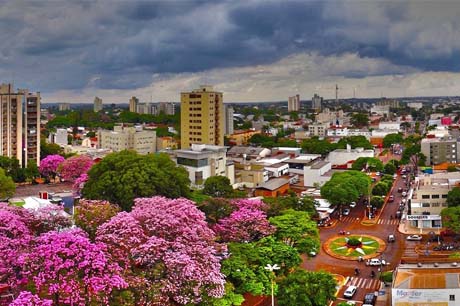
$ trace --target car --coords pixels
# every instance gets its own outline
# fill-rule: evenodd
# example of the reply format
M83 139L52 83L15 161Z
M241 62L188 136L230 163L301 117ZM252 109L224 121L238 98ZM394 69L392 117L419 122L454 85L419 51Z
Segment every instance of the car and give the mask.
M388 242L395 242L395 236L392 234L388 235L388 239L387 237Z
M366 265L371 266L378 266L390 264L385 261L386 260L381 260L377 258L373 258L369 260L366 263Z
M367 293L364 298L363 301L363 306L374 306L377 298L375 294L373 293Z
M347 301L346 304L347 305L355 306L356 304L356 302L354 301Z
M397 188L399 189L397 190L399 194L400 193L403 192L403 188L399 187L401 188Z
M389 200L389 202L394 202L394 196L392 195L390 195Z
M380 176L382 174L380 172L376 172L375 174L376 176Z
M347 298L352 298L356 292L357 291L357 287L355 286L349 286L345 291L344 293L344 297Z
M398 176L397 174L394 174L393 177L394 180L396 180Z
M403 174L402 177L402 179L406 179L407 177L407 175Z
M404 192L403 190L402 195L404 198L407 194L407 192L405 191Z
M343 215L346 216L350 214L350 210L351 209L347 208L343 210Z
M351 202L349 206L352 208L356 207L357 203L356 205L356 202Z
M410 235L409 237L408 235L406 239L410 241L421 241L423 237L420 235Z

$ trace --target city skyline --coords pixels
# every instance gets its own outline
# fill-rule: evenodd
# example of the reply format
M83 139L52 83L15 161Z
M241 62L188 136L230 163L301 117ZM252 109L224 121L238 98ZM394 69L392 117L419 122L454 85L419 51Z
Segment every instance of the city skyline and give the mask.
M460 5L453 1L399 1L394 2L330 1L291 1L287 2L263 1L236 2L194 1L159 2L21 2L7 1L1 3L0 18L0 38L10 43L0 45L0 72L3 82L14 82L14 86L42 92L42 102L91 102L96 95L107 103L127 103L133 95L144 101L180 101L180 92L192 90L203 84L213 85L216 90L224 93L225 102L287 101L287 97L299 94L302 100L309 99L316 93L328 100L335 98L335 84L339 85L339 98L360 98L430 96L454 96L460 94L460 23L456 18L460 12Z

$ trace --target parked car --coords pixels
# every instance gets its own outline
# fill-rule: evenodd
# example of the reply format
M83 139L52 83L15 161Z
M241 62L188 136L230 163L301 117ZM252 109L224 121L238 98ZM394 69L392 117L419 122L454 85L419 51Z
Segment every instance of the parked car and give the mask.
M357 203L356 205L356 202L351 202L349 206L352 208L356 207Z
M405 191L404 192L403 190L402 195L404 198L407 194L407 192Z
M388 242L395 242L395 236L392 234L388 235L388 239L387 237Z
M347 298L352 298L356 292L357 291L357 287L355 286L349 286L345 291L344 293L344 297Z
M343 210L343 215L346 216L350 214L350 210L351 209L347 208Z
M394 202L394 196L392 195L390 195L389 200L389 202Z
M407 177L408 176L404 174L403 176L402 174L402 179L406 179Z
M383 265L387 265L390 264L385 261L386 260L381 260L377 258L373 258L369 260L366 263L366 265L371 266L378 266Z
M377 297L376 297L374 293L367 293L364 298L363 301L363 306L374 306L376 302Z
M409 237L408 235L406 239L410 241L421 241L423 237L420 235L410 235Z
M399 187L401 188L398 188L397 192L398 190L398 193L401 193L403 190L403 188Z

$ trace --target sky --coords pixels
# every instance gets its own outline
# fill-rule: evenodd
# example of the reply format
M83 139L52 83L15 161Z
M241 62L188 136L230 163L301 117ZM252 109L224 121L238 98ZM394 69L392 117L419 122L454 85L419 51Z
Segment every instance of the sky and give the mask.
M327 99L335 97L335 85L339 85L339 98L346 98L460 95L460 1L429 0L411 1L318 1L268 0L204 1L181 0L161 1L32 1L0 0L0 82L13 82L15 87L41 92L43 102L92 102L95 96L101 97L105 103L127 103L131 96L136 96L142 101L180 101L180 92L193 90L203 84L213 85L215 90L224 92L224 102L282 101L298 93L303 100L309 100L316 92Z

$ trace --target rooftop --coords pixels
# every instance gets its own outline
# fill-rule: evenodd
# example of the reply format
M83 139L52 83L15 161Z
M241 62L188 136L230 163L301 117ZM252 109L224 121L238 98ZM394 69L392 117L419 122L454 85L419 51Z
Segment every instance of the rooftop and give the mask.
M457 265L457 263L451 262L436 263L432 262L426 262L418 265L416 263L404 264L400 264L397 270L393 284L393 288L406 289L435 289L456 288L460 288L460 269Z
M289 179L281 178L274 178L276 179L272 179L266 182L262 185L256 188L259 189L265 189L270 190L272 191L277 189L286 184L289 184Z

